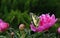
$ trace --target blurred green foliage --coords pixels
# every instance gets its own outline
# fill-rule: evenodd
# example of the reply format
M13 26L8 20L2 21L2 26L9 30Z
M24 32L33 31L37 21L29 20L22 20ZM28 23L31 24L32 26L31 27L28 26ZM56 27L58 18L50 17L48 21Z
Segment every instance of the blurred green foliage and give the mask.
M51 13L51 14L54 13L56 15L56 17L60 17L60 13L59 12L60 12L60 0L0 0L0 19L2 19L10 24L10 27L14 28L16 30L18 29L19 24L21 24L22 23L26 25L26 28L29 28L29 25L31 21L31 19L29 14L31 12L35 13L35 14L37 14L37 15L41 15L42 13ZM49 33L45 35L42 34L42 35L38 33L37 33L33 35L30 34L31 31L28 31L27 34L25 35L26 36L26 38L40 38L41 37L41 38L50 38L50 36L51 36L51 38L56 38L56 34L54 34L53 33L51 35L49 35ZM7 35L10 35L10 33L7 33L6 32L2 34L0 34L1 35L1 38L9 38L10 36ZM54 32L56 29L55 28L59 27L57 25L59 24L56 24L56 26L55 27L53 27L53 29L50 30L53 31L54 28ZM16 32L17 35L15 35L15 38L18 38L17 35L20 37L18 32L15 31L13 31ZM43 37L43 36L45 36ZM30 34L30 35L29 35ZM7 36L8 36L8 37ZM48 36L48 37L47 37ZM21 38L22 38L22 37Z
M12 10L16 10L17 9L21 11L22 12L26 11L27 10L29 14L29 12L33 12L38 14L47 13L53 13L58 17L60 17L60 12L59 14L60 10L60 0L0 0L0 11L1 15L0 13L1 16L3 12L3 14L8 13Z

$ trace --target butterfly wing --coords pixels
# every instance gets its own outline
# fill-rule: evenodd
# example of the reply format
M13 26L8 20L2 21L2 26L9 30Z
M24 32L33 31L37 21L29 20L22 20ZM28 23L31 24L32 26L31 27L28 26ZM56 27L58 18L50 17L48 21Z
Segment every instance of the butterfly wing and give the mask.
M31 13L31 17L35 26L38 26L38 20L39 22L38 16L34 15L36 14Z

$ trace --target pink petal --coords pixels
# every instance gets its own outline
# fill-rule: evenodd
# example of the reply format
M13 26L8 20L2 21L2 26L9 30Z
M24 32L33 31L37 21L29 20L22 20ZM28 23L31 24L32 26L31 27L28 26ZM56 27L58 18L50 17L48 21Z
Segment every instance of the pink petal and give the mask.
M9 28L9 24L3 21L0 21L0 31L2 31L3 32Z
M36 32L36 29L34 25L32 24L30 24L31 30L35 32Z
M51 18L55 19L55 15L53 13L51 17Z
M44 31L45 28L43 26L39 26L37 29L37 32L41 32Z

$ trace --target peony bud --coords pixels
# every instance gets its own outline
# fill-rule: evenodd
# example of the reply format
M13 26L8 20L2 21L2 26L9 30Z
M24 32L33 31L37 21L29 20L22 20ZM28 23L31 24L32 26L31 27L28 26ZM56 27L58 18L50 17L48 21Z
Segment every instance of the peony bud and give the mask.
M11 32L11 38L14 38L14 32Z
M25 29L25 25L24 24L20 24L19 27L19 28L21 31Z
M14 32L11 32L11 36L14 36Z
M60 26L58 29L58 33L60 33Z

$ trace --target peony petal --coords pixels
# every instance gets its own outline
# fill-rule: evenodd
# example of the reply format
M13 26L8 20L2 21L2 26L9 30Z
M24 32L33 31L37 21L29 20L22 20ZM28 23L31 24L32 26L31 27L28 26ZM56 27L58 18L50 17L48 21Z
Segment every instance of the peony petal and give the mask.
M51 17L53 19L55 19L55 15L53 13Z
M36 32L36 29L34 25L32 24L30 24L31 30L35 32Z
M37 29L37 32L41 32L44 31L45 28L43 26L39 26Z
M44 15L49 18L50 18L50 15L48 14Z
M3 22L2 18L1 20L0 18L0 22Z
M2 31L3 32L9 28L9 24L3 21L0 21L0 31Z

